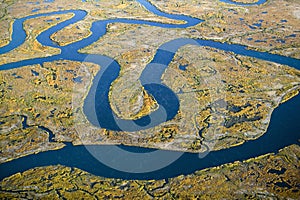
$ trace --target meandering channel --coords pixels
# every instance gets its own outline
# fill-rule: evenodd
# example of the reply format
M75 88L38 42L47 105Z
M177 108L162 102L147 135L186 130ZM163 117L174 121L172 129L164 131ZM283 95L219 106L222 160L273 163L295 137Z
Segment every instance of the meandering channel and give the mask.
M180 105L177 95L168 87L162 83L161 77L179 48L188 44L200 46L207 46L241 55L287 65L300 69L300 60L284 56L250 50L246 46L199 39L180 38L165 43L159 47L153 59L146 67L142 73L140 81L145 90L155 98L159 105L159 109L136 120L128 120L117 117L110 107L108 95L111 84L118 76L121 68L118 62L110 57L101 55L81 54L78 50L91 44L96 41L106 33L107 24L114 23L143 24L165 28L184 28L196 25L204 21L188 16L164 13L145 0L138 0L143 6L154 14L172 19L185 21L185 24L167 24L143 20L125 19L112 19L97 21L92 24L91 30L92 34L88 37L65 46L61 46L51 41L50 36L61 29L84 18L88 14L81 10L68 10L34 15L19 19L14 22L11 42L0 49L0 54L13 50L25 42L26 34L22 26L25 20L37 17L57 14L74 13L74 17L58 24L41 33L36 39L43 45L61 49L60 54L42 58L31 59L0 65L0 70L4 70L59 60L67 60L83 62L91 62L102 66L94 79L92 86L84 103L83 110L88 120L95 126L116 131L137 131L155 126L173 118L177 113ZM61 150L49 151L27 156L4 163L0 165L0 179L18 172L26 170L34 167L60 164L72 167L77 167L100 176L130 179L159 179L171 177L181 174L187 174L203 168L215 166L237 160L242 160L263 154L277 151L285 146L298 142L300 126L297 122L297 108L299 109L300 98L299 95L275 110L267 133L255 141L250 141L240 146L210 153L205 157L200 159L197 154L184 153L176 162L160 170L144 173L128 173L115 170L104 165L92 156L85 146L74 146L69 143ZM109 152L110 146L90 145L89 148L100 154ZM130 147L122 147L126 149L134 148L140 152L148 152L146 148ZM111 157L120 158L120 162L124 162L121 155L110 155ZM177 153L170 151L160 151L171 155ZM261 4L266 1L259 1L255 4ZM227 3L233 2L222 0Z

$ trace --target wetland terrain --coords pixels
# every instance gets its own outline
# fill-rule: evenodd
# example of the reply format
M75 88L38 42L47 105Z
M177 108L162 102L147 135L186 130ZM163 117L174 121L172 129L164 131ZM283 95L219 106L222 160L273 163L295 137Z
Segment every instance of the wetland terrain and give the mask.
M71 198L77 196L100 199L104 198L189 199L241 199L288 198L297 199L299 195L299 117L300 63L299 36L300 4L294 0L254 1L169 1L165 0L111 1L73 1L66 4L63 0L47 1L6 1L1 2L0 85L0 150L1 198Z

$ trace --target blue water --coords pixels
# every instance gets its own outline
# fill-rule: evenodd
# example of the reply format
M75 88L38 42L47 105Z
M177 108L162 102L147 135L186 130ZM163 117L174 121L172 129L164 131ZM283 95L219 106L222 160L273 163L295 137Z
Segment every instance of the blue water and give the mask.
M266 2L268 0L258 0L257 2L253 3L247 3L249 4L245 3L241 3L230 0L220 0L220 1L225 3L237 5L242 6L247 6L260 5Z
M253 26L260 27L261 27L262 24L260 23L254 23Z
M266 43L268 41L264 40L256 40L253 42L260 43Z
M287 38L295 38L296 36L296 34L291 34L291 35L284 37Z
M32 12L36 12L40 10L41 9L33 9Z
M24 29L23 28L23 24L26 20L39 17L45 16L49 16L57 14L75 13L76 11L76 15L70 19L62 22L55 26L43 32L38 38L39 40L39 37L48 37L49 38L45 38L45 41L51 41L50 43L53 43L52 42L50 38L47 36L50 36L55 32L75 22L83 19L86 15L86 11L77 10L70 10L68 11L58 11L49 13L45 13L33 15L19 19L15 20L13 26L12 38L11 42L7 45L3 47L0 48L0 54L2 54L10 51L16 48L25 42L26 37L26 33ZM46 46L47 42L45 42ZM56 47L58 46L53 46Z
M281 43L285 43L285 40L281 39L276 39L277 42Z
M81 83L82 82L82 78L84 77L81 76L73 78L73 81L77 83Z
M181 15L163 13L145 0L138 0L142 5L154 14L177 20L184 20L186 24L167 24L142 20L126 19L110 19L93 22L91 29L92 34L84 39L62 47L52 41L50 37L54 32L58 31L68 25L83 19L87 13L81 10L72 10L32 15L15 21L13 25L12 41L0 49L1 54L12 50L24 43L26 35L22 27L23 22L27 19L55 14L74 13L74 17L58 24L41 33L37 38L41 44L62 49L60 54L42 58L29 59L0 66L0 71L30 65L60 60L67 60L92 62L102 67L95 77L91 88L84 102L83 111L90 123L96 126L116 131L134 131L146 129L157 125L174 118L180 108L180 103L176 94L169 88L161 82L161 77L179 48L187 44L199 46L205 46L214 48L281 64L285 64L298 69L300 68L300 60L284 56L251 50L244 46L199 39L179 38L165 43L160 46L151 62L146 66L139 79L146 91L154 97L160 106L157 110L148 115L136 120L128 120L117 117L110 107L108 93L112 82L119 76L120 66L116 60L110 57L101 55L94 55L78 53L79 49L89 45L96 41L106 33L107 24L114 23L142 24L164 28L186 28L203 22L203 20ZM275 152L286 145L296 143L299 138L299 124L296 116L299 111L299 96L278 107L273 114L271 123L267 133L255 141L250 141L240 146L224 150L212 152L200 160L197 154L186 153L175 162L167 167L157 171L146 173L129 173L117 171L102 164L92 156L85 146L72 146L69 142L65 148L54 151L49 151L23 157L0 165L0 178L38 166L43 166L55 164L60 164L79 168L100 176L130 179L158 179L172 177L181 174L188 174L200 169L234 161L241 160L271 152ZM88 147L99 154L105 154L110 146L93 145ZM152 149L121 146L121 148L142 153L156 151ZM112 157L120 157L119 163L125 162L121 155L112 155ZM160 151L172 155L177 153L170 151ZM81 81L79 76L74 81ZM136 166L142 165L138 160ZM260 1L256 4L264 3Z
M15 73L13 73L12 76L18 79L19 78L23 78L23 77L18 75Z
M37 76L39 75L39 73L33 70L31 70L32 74L32 75Z
M188 66L189 65L179 65L179 69L183 71L185 71Z
M63 149L38 153L1 164L0 167L0 179L21 171L24 171L35 167L61 164L66 166L79 168L93 174L105 177L129 179L161 179L178 176L182 174L186 175L202 169L236 161L240 161L257 156L272 152L276 152L280 149L286 146L294 143L299 144L298 140L300 136L300 125L298 116L300 111L300 96L298 95L274 110L268 131L263 136L258 139L253 141L249 141L242 145L219 151L211 152L204 158L199 158L198 154L188 153L184 153L180 158L170 165L162 169L148 173L128 173L115 170L101 163L92 156L85 146L72 146L69 142ZM155 149L132 147L119 146L121 148L136 152L146 153ZM99 154L106 154L108 146L95 145L88 148L94 148ZM140 161L131 164L138 166L140 165ZM167 152L176 154L176 152L168 151Z
M253 30L258 28L250 25L247 26L251 29Z

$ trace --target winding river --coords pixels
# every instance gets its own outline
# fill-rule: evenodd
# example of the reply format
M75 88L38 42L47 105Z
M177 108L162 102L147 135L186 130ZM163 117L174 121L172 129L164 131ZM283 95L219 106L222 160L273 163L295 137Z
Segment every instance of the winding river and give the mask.
M180 104L177 96L170 88L163 84L161 78L178 49L185 45L207 46L241 55L248 56L289 66L300 69L300 60L284 56L251 50L244 46L199 39L179 38L165 43L160 46L151 62L146 66L140 77L140 82L147 92L154 97L159 105L158 109L151 113L136 120L128 120L120 118L114 113L110 106L108 95L111 84L118 76L121 68L118 62L111 57L100 55L82 54L77 51L91 44L106 34L107 24L112 23L143 24L165 28L184 28L200 24L203 20L187 16L164 13L145 0L138 0L143 6L154 14L176 20L184 20L186 24L167 24L143 20L127 19L109 19L94 22L90 30L92 34L88 37L62 47L51 41L50 36L68 25L83 19L88 14L82 10L68 10L34 15L19 19L14 22L11 42L7 45L0 48L0 54L6 53L20 46L25 40L26 34L22 26L25 20L42 16L57 14L74 13L73 17L50 28L39 35L36 39L43 45L61 49L60 54L42 58L30 59L1 65L0 70L4 70L59 60L66 60L95 63L102 66L93 81L92 86L84 102L83 111L90 123L97 127L117 131L136 131L151 128L175 117L178 111ZM101 145L74 146L68 142L62 150L49 151L27 156L0 164L0 179L34 167L59 164L79 168L99 176L129 179L160 179L172 177L182 174L188 174L201 169L235 161L241 160L276 151L290 144L298 143L300 126L298 116L300 99L299 95L282 105L274 111L267 133L258 139L233 148L211 152L201 159L198 154L186 153L180 154L180 158L164 168L143 173L139 173L119 171L103 164L92 155L91 151L97 154L106 154L121 165L127 162L133 162L120 153L116 154L112 149L116 146ZM128 151L134 151L146 155L141 159L132 164L138 166L147 159L147 153L156 149L120 146L119 147ZM177 156L178 152L159 150L158 156L163 154L167 157ZM247 6L261 4L266 1L260 0L254 4L237 4ZM228 3L235 3L229 0L219 0Z

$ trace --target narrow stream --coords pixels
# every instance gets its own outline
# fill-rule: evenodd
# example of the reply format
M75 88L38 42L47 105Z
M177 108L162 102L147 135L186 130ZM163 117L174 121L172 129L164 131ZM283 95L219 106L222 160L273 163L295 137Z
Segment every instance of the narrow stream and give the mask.
M106 33L107 24L114 23L143 24L165 28L185 28L204 22L202 20L182 15L169 14L162 12L145 0L138 0L145 8L157 15L178 20L184 20L186 24L166 24L150 21L130 19L112 19L97 21L92 24L90 36L84 39L62 47L51 41L50 36L68 25L83 19L88 14L81 10L60 11L29 16L15 21L13 25L12 41L0 49L0 55L16 48L25 42L26 35L22 25L25 20L42 16L49 16L54 14L75 13L74 17L58 24L41 33L37 39L41 44L62 49L60 54L42 58L31 59L0 65L0 70L4 70L59 60L83 61L97 64L102 67L94 79L93 84L84 103L83 111L92 125L116 131L135 131L150 128L171 119L177 114L180 104L177 95L168 87L161 82L161 77L179 48L188 44L199 46L207 46L241 55L286 65L300 69L300 60L284 56L250 50L245 46L198 39L179 38L168 42L160 46L151 62L146 66L139 80L147 92L153 96L159 104L159 109L137 120L126 120L117 117L110 107L108 93L112 82L119 76L120 66L116 60L107 56L99 55L80 54L78 50L95 42ZM112 150L117 146L105 145L74 146L70 143L66 143L66 147L59 150L43 152L27 156L0 164L0 179L35 167L59 164L82 169L99 176L128 179L160 179L172 177L182 174L189 174L197 170L220 165L238 160L242 160L272 152L276 152L280 149L290 144L299 143L300 130L299 119L300 97L299 95L274 110L270 125L266 134L254 141L249 141L242 145L223 150L211 152L203 158L199 158L199 154L185 153L180 153L179 158L171 164L164 168L149 172L141 173L119 171L102 164L90 152L100 155L104 154L119 165L123 165L129 162L133 165L143 167L143 162L153 159L146 154L155 150L146 148L119 146L125 150L143 153L144 157L134 163L127 157ZM179 152L156 150L156 162L161 156L168 157L177 156ZM260 0L255 4L261 4L266 1ZM232 3L232 1L220 0L227 3Z

